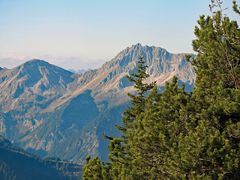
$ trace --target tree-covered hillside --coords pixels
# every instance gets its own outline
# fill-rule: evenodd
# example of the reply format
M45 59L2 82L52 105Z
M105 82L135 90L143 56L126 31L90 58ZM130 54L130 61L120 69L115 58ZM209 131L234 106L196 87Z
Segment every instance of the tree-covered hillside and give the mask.
M57 158L49 158L44 160L19 148L14 146L7 140L0 136L0 179L3 180L32 180L32 179L36 180L40 180L44 179L49 180L57 179L72 180L78 179L81 169L81 165L71 163L66 161L63 161Z

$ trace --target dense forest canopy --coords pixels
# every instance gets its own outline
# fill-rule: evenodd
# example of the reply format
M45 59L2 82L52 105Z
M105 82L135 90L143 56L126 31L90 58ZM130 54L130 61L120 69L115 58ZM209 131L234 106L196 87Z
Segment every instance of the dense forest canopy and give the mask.
M177 78L166 84L164 92L160 93L154 83L149 84L145 84L144 80L148 77L144 63L144 59L140 57L139 61L138 72L128 78L135 83L137 94L129 94L132 101L132 106L127 109L124 114L122 120L124 125L116 127L122 132L122 137L106 137L110 140L109 149L109 162L103 162L97 157L87 159L84 169L83 179L178 179L239 179L240 175L240 30L236 21L232 20L224 14L221 0L212 0L210 7L212 14L211 16L200 16L198 24L195 28L195 38L192 43L193 47L197 54L196 57L188 57L189 61L194 65L197 76L194 90L190 93L184 92L184 85L179 87ZM233 1L233 11L240 16L240 9L236 1Z

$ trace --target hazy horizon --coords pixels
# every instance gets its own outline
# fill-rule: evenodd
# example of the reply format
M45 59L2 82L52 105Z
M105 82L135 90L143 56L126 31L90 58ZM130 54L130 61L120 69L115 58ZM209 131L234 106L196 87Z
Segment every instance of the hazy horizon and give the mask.
M32 60L42 60L52 64L66 69L67 70L71 70L75 71L82 70L86 70L95 69L101 67L105 62L109 61L114 58L117 54L115 55L111 59L103 60L105 61L97 60L91 60L81 59L77 57L56 57L42 56L42 58L34 57L25 57L17 59L11 58L0 58L0 63L2 68L8 68L10 69L18 66ZM150 46L139 43L136 44L132 44L131 46L127 46L126 48L119 50L119 52L127 48L129 48L138 44L141 44L141 46ZM82 65L80 68L76 68L76 63L78 63ZM167 50L166 48L160 47L161 48L165 49L169 52L172 53L172 52ZM156 47L158 46L154 46L152 47Z
M198 1L186 0L184 4L181 2L173 2L161 0L139 1L135 0L131 1L124 0L116 2L105 0L100 2L95 0L87 1L67 0L58 0L46 1L48 0L36 1L24 0L20 1L14 0L0 0L0 26L1 30L0 37L0 67L5 67L10 68L20 64L30 59L44 59L56 65L69 69L83 69L96 68L112 58L123 49L132 45L139 43L143 45L155 46L164 48L173 53L193 53L191 43L194 38L194 27L197 23L199 15L209 13L208 5L211 0ZM230 1L223 6L230 8L232 3Z

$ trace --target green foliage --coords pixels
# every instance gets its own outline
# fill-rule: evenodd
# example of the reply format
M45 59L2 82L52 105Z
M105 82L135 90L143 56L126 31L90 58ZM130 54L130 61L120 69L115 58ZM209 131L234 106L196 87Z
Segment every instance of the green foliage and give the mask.
M29 179L39 180L46 179L56 179L60 180L67 179L77 179L80 173L81 169L81 165L71 163L67 161L63 161L58 159L53 160L51 157L48 161L47 159L42 159L39 157L29 153L20 148L17 147L11 144L12 143L4 138L5 137L0 136L0 180L13 180L18 179L16 180Z
M104 165L104 163L102 163L98 157L96 157L92 159L91 158L89 155L86 160L86 163L83 169L84 173L83 178L85 180L107 180L111 177L108 177L108 170L107 166Z
M236 13L240 15L240 9L236 1L237 0L233 0L233 9Z
M134 137L130 143L130 149L132 153L133 157L132 166L132 172L136 178L133 179L162 179L167 177L171 177L169 172L171 163L169 160L175 157L175 152L173 151L178 142L177 136L185 131L184 124L180 120L180 116L183 116L184 113L181 107L185 105L189 100L190 95L184 92L184 87L178 88L177 78L174 78L172 83L166 84L164 94L158 94L156 86L147 97L146 109L143 115L138 117L134 122L135 126L135 133Z
M110 179L131 179L135 180L148 179L239 179L240 175L240 30L236 21L232 21L227 17L222 15L222 9L215 11L212 16L201 16L195 29L196 38L193 42L193 48L197 52L197 56L192 61L196 71L197 77L193 92L188 94L184 91L184 87L179 87L177 78L166 84L164 92L159 94L154 83L148 84L144 82L148 76L146 73L146 67L142 58L140 59L137 74L128 78L135 83L135 87L137 91L137 95L130 95L132 101L132 105L125 113L123 117L123 126L118 127L124 135L120 138L115 138L109 137L110 143L109 148L110 152L109 156L110 164L104 167L108 169L107 174ZM238 13L238 6L234 2L234 11ZM99 161L97 166L101 167ZM221 8L221 4L217 7ZM151 93L147 93L150 89Z
M240 106L239 101L240 89L240 30L236 21L232 21L227 17L223 17L221 12L217 11L212 17L207 17L201 16L198 25L195 29L196 40L193 41L193 49L199 53L193 63L197 70L197 76L195 88L190 103L194 105L194 110L191 114L190 122L193 126L189 130L189 134L181 140L183 146L182 153L185 149L189 150L183 155L181 155L185 165L192 167L188 174L191 177L206 177L217 178L230 177L234 178L239 177L240 158L240 135L232 132L239 132L240 115Z
M147 65L146 67L143 57L139 57L137 73L130 76L127 76L130 81L134 83L134 88L136 89L137 93L136 95L130 94L128 94L131 99L132 107L125 111L123 119L124 124L127 128L129 122L130 123L134 121L133 120L137 117L136 116L144 112L145 108L145 97L146 93L154 87L155 83L156 82L153 82L149 84L144 82L149 76L146 72Z
M155 82L149 84L145 82L149 76L146 72L147 67L144 62L143 57L139 57L137 73L127 77L130 81L134 82L134 86L136 90L136 94L129 94L131 101L132 105L125 112L123 116L123 126L118 126L118 129L122 131L123 136L120 138L110 138L110 143L109 148L110 152L109 157L111 163L110 174L113 179L124 179L132 179L133 177L131 172L133 167L132 162L134 159L134 152L131 151L131 144L136 134L136 126L135 128L136 123L134 123L139 116L145 111L146 98L146 94L155 86Z

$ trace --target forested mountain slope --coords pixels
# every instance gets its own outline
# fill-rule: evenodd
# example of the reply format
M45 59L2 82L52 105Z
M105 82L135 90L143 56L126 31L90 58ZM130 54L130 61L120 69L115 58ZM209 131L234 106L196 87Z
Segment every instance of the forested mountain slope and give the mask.
M2 137L0 137L0 179L5 180L27 180L34 179L38 180L45 179L49 180L56 179L71 180L78 179L80 176L81 166L77 164L72 163L58 159L53 159L55 158L44 160L17 147L12 145L10 142Z

